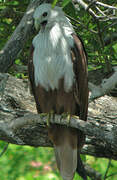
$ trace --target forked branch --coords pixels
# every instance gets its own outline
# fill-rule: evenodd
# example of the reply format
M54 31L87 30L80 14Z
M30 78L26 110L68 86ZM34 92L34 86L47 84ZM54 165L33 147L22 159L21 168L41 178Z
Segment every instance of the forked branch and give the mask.
M94 0L92 1L88 0L89 2L89 4L86 3L82 0L76 0L77 3L82 6L85 10L89 12L94 19L101 21L116 20L117 18L115 11L117 11L117 7L113 6L103 3L99 2L100 1ZM103 10L101 8L100 7L106 8ZM110 11L111 9L112 13L110 15ZM106 14L105 12L106 10Z

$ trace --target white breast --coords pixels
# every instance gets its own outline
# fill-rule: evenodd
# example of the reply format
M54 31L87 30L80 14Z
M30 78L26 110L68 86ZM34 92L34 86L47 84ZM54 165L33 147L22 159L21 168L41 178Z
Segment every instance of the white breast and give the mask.
M72 45L73 47L73 39L70 33L66 37L63 31L57 23L50 31L40 32L39 33L33 40L34 52L33 57L34 69L34 73L36 86L39 84L44 87L47 91L51 88L52 90L57 89L58 89L58 85L59 79L64 78L64 89L67 93L71 88L73 84L74 80L74 78L73 65L71 60L70 49Z

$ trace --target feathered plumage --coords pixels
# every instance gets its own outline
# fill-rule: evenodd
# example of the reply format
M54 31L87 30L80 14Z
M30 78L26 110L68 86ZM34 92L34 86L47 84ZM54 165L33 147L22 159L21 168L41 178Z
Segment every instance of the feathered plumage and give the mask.
M68 18L64 14L60 7L52 8L50 4L41 4L36 10L34 14L35 26L37 29L40 24L40 30L38 34L34 37L32 45L31 56L29 63L29 78L31 83L32 91L34 95L36 103L38 113L44 112L49 114L52 110L56 114L68 113L71 115L77 115L83 120L87 120L88 96L87 66L87 60L86 55L83 44L80 39L76 36L71 24ZM85 173L83 175L81 168L83 168L79 153L82 146L84 142L85 137L83 133L75 129L61 126L57 125L51 125L48 129L49 136L54 146L57 164L60 173L64 180L72 180L77 167L79 173L83 178L85 180L87 179ZM77 166L77 158L79 158L78 161L78 169Z

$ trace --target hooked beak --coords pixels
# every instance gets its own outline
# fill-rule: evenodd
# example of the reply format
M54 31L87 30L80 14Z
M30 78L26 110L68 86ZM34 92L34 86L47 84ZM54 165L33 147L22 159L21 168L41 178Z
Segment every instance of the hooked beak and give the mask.
M41 22L41 31L44 32L45 30L45 28L47 24L47 20L45 20Z
M34 25L37 31L38 31L41 25L41 29L44 30L47 24L47 20L45 20L40 23L38 19L36 19L34 23Z
M47 20L46 20L42 22L41 21L41 25L44 29L47 24Z

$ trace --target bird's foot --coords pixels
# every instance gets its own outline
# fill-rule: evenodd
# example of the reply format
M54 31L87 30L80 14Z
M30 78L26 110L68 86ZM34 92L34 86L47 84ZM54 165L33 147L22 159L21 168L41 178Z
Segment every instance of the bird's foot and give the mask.
M66 119L67 121L67 126L69 126L71 117L71 114L69 113L62 113L61 117L61 121L62 119Z
M40 116L41 117L43 118L47 116L49 114L45 113L41 113Z
M80 116L72 115L73 118L78 119L79 117Z
M49 128L50 124L50 119L53 119L54 121L54 115L55 115L53 110L51 110L48 114L47 121L47 125Z

